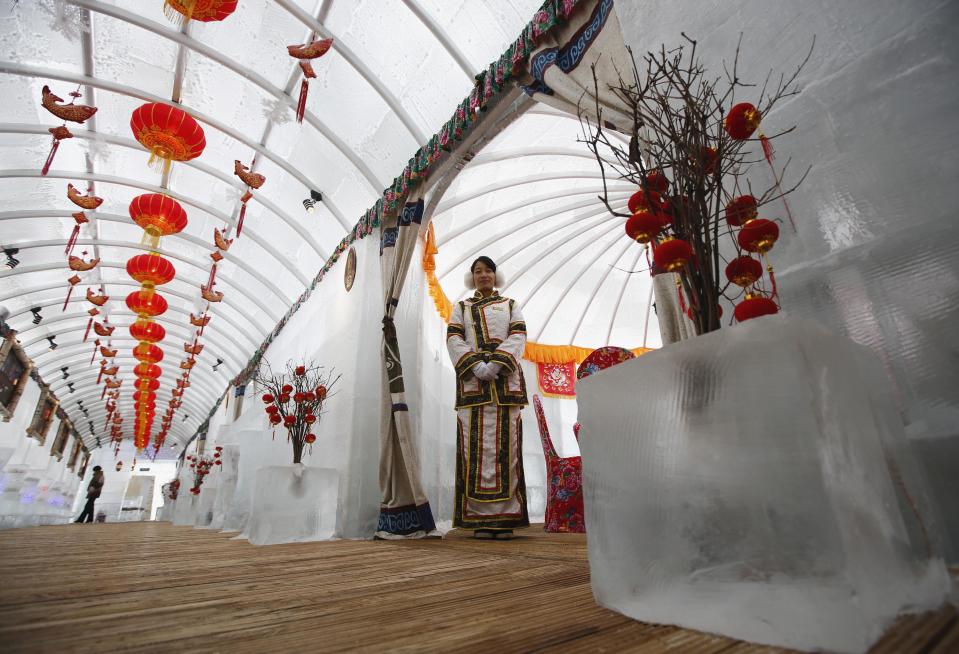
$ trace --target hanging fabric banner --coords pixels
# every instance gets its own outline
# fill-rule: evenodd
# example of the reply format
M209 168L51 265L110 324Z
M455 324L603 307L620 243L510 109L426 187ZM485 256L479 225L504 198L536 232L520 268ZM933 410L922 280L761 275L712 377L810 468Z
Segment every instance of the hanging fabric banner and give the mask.
M547 397L563 399L575 399L575 385L576 363L571 361L564 363L537 363L537 376L539 388L542 394Z

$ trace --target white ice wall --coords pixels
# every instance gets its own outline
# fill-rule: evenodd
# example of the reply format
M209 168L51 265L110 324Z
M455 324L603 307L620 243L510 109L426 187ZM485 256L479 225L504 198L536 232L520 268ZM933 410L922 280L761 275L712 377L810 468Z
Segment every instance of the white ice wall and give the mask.
M814 167L804 185L788 199L798 227L794 235L787 226L771 254L786 314L812 317L878 352L896 388L900 410L917 453L924 460L952 538L951 560L959 560L959 376L959 230L956 226L955 180L959 177L959 69L959 3L937 0L826 0L799 2L784 0L705 0L695 3L621 0L615 4L626 42L637 53L681 44L680 30L699 41L698 51L709 69L722 76L722 60L731 58L742 32L741 76L761 83L769 67L788 72L801 60L815 34L817 47L800 81L805 90L763 119L768 134L798 124L797 132L776 142L779 163L792 156L791 171ZM758 167L755 172L763 184L767 173Z

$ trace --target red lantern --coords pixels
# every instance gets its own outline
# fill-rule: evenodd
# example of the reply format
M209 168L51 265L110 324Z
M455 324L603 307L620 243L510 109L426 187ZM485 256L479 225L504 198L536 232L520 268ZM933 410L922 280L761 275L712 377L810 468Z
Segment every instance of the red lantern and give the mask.
M779 309L773 300L757 294L747 294L745 299L735 307L734 315L736 320L740 322L767 315L772 315L778 313Z
M288 415L283 418L284 425L288 427L293 426L296 422L296 417L292 415Z
M272 415L277 413L279 409L276 405L271 405L266 406L265 410L268 414Z
M158 389L160 385L158 379L150 378L138 378L133 385L135 389L143 391L154 391Z
M287 393L283 393L279 396L278 401L281 403L288 403L290 400L290 395Z
M761 114L757 108L750 103L745 102L734 105L726 116L724 123L724 129L734 140L744 140L749 138L756 130L759 126L761 119Z
M305 398L305 394L303 393L298 392L293 395L293 398L294 402L298 404L303 402Z
M145 289L150 290L157 285L163 285L173 280L176 273L174 266L167 260L158 254L150 253L137 255L128 260L126 267L127 272L131 278L143 285Z
M663 241L658 245L654 247L654 262L657 267L668 272L676 272L682 269L692 257L693 251L689 243L680 239L670 238Z
M304 439L305 443L310 444L314 443L316 439L315 435L311 433L309 433L304 436Z
M646 177L646 184L647 188L658 193L664 193L668 187L668 180L661 170L653 170L648 173Z
M269 419L270 423L275 425L278 424L282 422L282 418L279 414L273 413L275 414L271 414Z
M642 210L635 213L626 221L625 230L628 237L640 243L644 244L650 242L662 229L664 225L662 219L657 215L645 210Z
M188 221L186 212L177 201L167 196L153 193L136 196L129 205L129 213L134 222L153 237L167 236L181 232L186 226Z
M164 327L157 323L147 319L140 318L129 327L129 331L132 337L137 340L149 343L155 343L163 340L166 333Z
M716 149L711 147L706 147L701 150L701 164L705 175L711 175L715 173L718 156Z
M140 402L141 404L146 403L155 403L156 397L156 393L147 391L134 391L131 395L133 399Z
M153 317L161 315L167 311L168 307L167 301L158 293L148 293L141 290L133 292L127 296L126 301L128 308L140 317Z
M726 205L725 216L728 224L734 227L739 227L758 216L758 207L756 199L751 195L744 195L733 199Z
M224 20L236 10L238 0L164 0L164 12L168 19L178 24L193 20L204 22L216 22Z
M295 373L297 376L301 376L305 375L306 370L305 366L301 365L302 366L297 366L295 369Z
M293 386L288 384L284 384L281 389L282 393L287 394L293 391Z
M737 238L739 245L746 251L753 252L764 253L772 249L779 237L779 230L778 226L775 222L765 219L753 219L745 224L740 231Z
M321 400L325 400L327 396L327 390L325 386L321 385L316 388L315 394L317 398Z
M304 420L307 424L314 424L316 421L316 416L313 414L309 414L305 415Z
M135 139L151 152L150 165L162 162L163 170L167 171L173 161L186 161L196 158L203 152L206 143L203 130L194 118L181 109L163 103L147 103L136 109L132 115L130 125Z
M151 344L139 344L133 350L133 357L140 361L153 364L158 363L163 360L164 355L163 350L156 346Z
M274 398L271 394L267 393L262 396L262 401L265 403L269 403L273 402Z
M730 261L725 270L726 277L730 282L739 286L745 287L755 283L762 275L762 265L759 261L747 256L741 256Z
M156 365L145 363L141 363L134 367L134 374L139 377L144 378L142 377L158 378L161 376L162 372L161 368Z
M642 210L653 210L662 208L662 199L658 192L652 191L647 194L644 190L639 190L631 196L628 202L628 208L630 213L634 214Z

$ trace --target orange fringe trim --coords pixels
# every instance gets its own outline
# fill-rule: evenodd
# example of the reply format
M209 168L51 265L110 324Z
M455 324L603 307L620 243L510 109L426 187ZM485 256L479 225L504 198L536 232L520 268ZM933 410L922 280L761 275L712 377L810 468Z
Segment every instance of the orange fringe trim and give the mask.
M422 265L428 284L428 290L438 313L443 320L448 323L452 312L452 303L445 294L435 274L435 256L438 252L433 225L430 223L425 239ZM537 343L527 340L523 358L534 363L562 363L575 362L578 366L594 349L570 345L550 345ZM654 349L638 347L631 350L635 356L639 356Z

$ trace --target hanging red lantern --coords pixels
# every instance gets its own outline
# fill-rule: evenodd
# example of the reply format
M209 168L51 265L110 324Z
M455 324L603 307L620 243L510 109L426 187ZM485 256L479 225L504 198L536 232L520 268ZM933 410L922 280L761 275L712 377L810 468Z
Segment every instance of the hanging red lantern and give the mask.
M767 315L772 315L778 313L779 308L774 301L759 294L747 294L745 299L736 306L734 312L735 319L740 322Z
M155 391L159 389L160 384L158 379L152 378L138 378L134 383L134 388L141 391L145 390L150 391Z
M634 214L640 211L647 210L657 210L662 208L663 204L660 194L654 191L647 192L640 190L632 195L628 201L628 208L630 213Z
M154 248L158 247L159 237L172 235L180 232L186 227L188 220L186 212L178 202L167 196L153 193L136 196L129 205L129 213L134 222L145 231L143 242Z
M626 221L625 230L628 237L640 243L644 244L648 243L662 230L663 226L662 220L659 216L648 211L643 210L635 213Z
M751 195L743 195L730 200L725 209L725 215L727 223L734 227L739 227L751 220L757 218L758 212L758 206L756 198Z
M668 272L676 272L682 269L693 256L693 251L691 245L684 240L672 238L669 238L654 247L653 255L655 267Z
M151 344L139 344L133 350L133 357L140 361L153 364L158 363L163 360L164 355L163 350L156 346Z
M146 290L150 291L156 286L168 283L174 279L176 272L174 267L166 258L154 253L136 255L129 259L126 265L126 269L131 278L141 283Z
M177 24L182 24L192 20L203 22L216 22L223 21L235 11L239 0L164 0L164 12L168 19Z
M156 365L147 363L140 363L134 367L134 375L141 377L159 378L162 374L162 371L160 367Z
M657 193L665 193L668 187L668 180L664 173L660 170L656 169L647 173L645 180L648 189Z
M724 129L734 140L744 140L749 138L758 128L761 121L761 114L755 106L747 102L736 104L731 108L724 121Z
M75 104L76 100L83 96L79 92L79 85L76 91L70 93L72 100L67 104L58 104L62 99L54 94L48 86L44 85L41 91L41 105L50 113L64 122L62 126L48 129L53 139L50 151L41 171L42 177L48 173L61 141L74 137L66 126L66 121L82 124L96 113L97 107Z
M711 147L706 147L701 150L700 158L704 174L707 175L715 174L718 157L717 150Z
M168 171L173 161L189 161L201 155L206 144L203 130L194 118L183 110L170 105L159 103L147 103L136 109L132 114L130 126L136 140L151 152L149 163L162 165L164 172Z
M748 221L742 228L739 233L737 239L740 246L745 250L751 252L764 253L772 249L779 237L779 227L775 222L765 219L758 218Z
M151 294L141 291L134 291L127 296L126 301L128 308L140 317L153 317L161 315L167 311L168 304L161 294L155 292Z
M165 329L163 326L151 320L141 318L129 326L129 331L132 337L136 340L149 343L155 343L163 340L166 334Z
M156 393L147 391L135 391L130 395L133 399L140 402L141 404L146 403L155 403L156 397Z
M741 256L730 261L725 270L726 277L732 283L739 286L746 287L756 282L762 275L762 264L758 261L748 256Z

